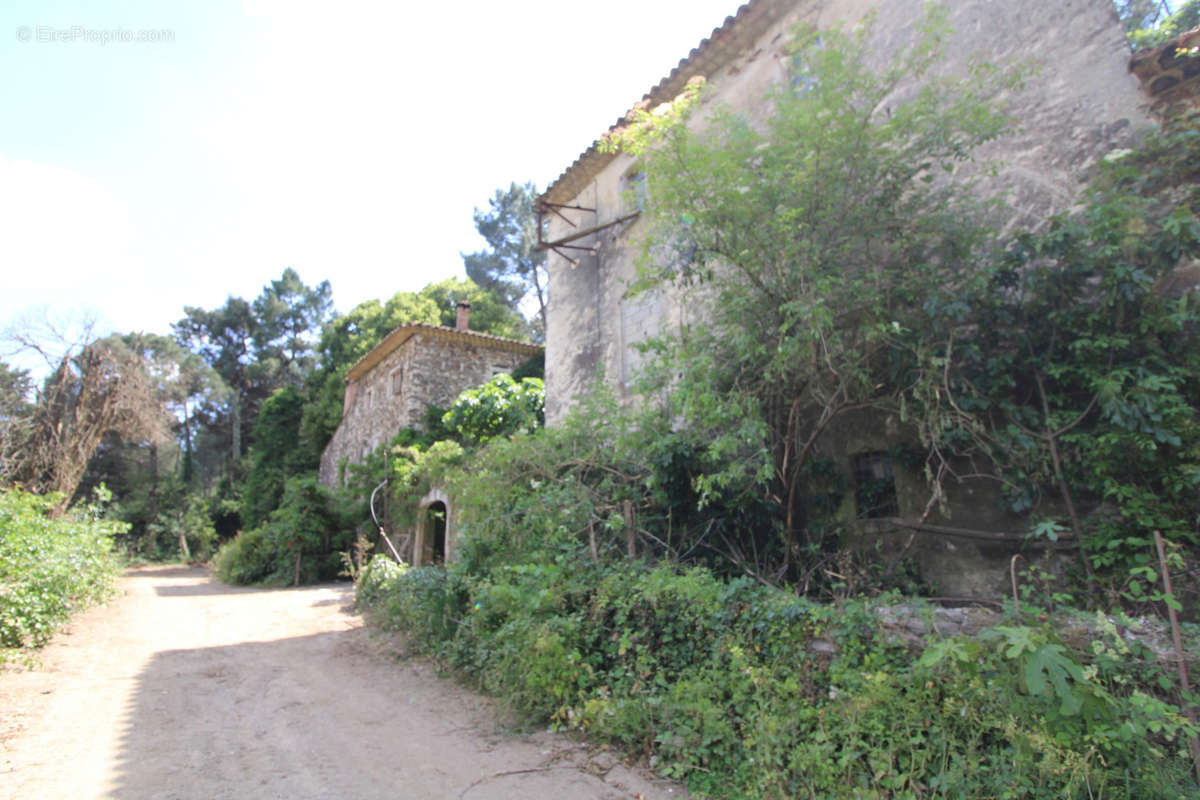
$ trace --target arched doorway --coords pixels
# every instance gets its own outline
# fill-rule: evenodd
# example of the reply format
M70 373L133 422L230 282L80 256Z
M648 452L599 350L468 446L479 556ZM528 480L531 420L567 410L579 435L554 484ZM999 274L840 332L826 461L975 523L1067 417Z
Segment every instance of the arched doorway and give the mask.
M413 538L412 564L419 566L444 564L453 557L455 534L453 508L449 497L439 489L432 489L420 502Z
M446 504L441 501L435 501L426 507L423 522L422 550L420 563L424 565L444 565L446 557L446 545L447 511Z

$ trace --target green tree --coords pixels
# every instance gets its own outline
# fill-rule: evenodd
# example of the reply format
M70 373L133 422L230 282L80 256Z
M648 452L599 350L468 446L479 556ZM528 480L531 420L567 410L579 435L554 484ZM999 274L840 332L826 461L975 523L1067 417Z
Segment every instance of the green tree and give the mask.
M544 338L548 280L545 268L545 252L536 248L538 239L537 220L534 205L538 192L534 183L513 184L507 189L498 189L489 201L489 211L474 210L474 221L477 232L488 243L488 249L462 255L467 276L481 287L498 295L512 309L519 310L522 302L531 297L536 303L537 313L534 329L538 340Z
M223 439L226 453L226 471L231 473L244 452L244 443L254 411L262 398L254 363L254 339L259 326L250 303L241 298L229 297L224 305L216 309L207 310L196 307L184 307L185 316L172 326L177 340L184 346L200 355L230 389L221 408L213 409L213 423L224 429Z
M943 320L957 332L947 352L946 378L939 398L953 419L941 436L959 451L978 448L994 466L1014 510L1035 510L1049 536L1068 529L1081 544L1084 568L1124 569L1151 561L1150 531L1159 530L1176 542L1200 546L1195 503L1200 484L1200 307L1196 293L1176 284L1175 269L1183 260L1200 256L1200 183L1195 166L1200 160L1200 128L1184 121L1149 139L1143 149L1105 163L1086 207L1074 214L1055 217L1043 231L1018 237L986 284L962 298L968 317Z
M242 508L242 521L246 528L259 527L278 506L287 479L316 467L316 462L302 445L300 431L305 399L296 387L284 386L264 402L255 422L249 453L249 467L245 481Z
M267 285L253 303L253 310L258 322L254 335L254 349L257 362L279 373L279 379L297 385L312 368L314 360L313 346L331 312L331 289L328 281L323 281L315 287L310 288L303 283L296 271L289 267L285 269L281 277Z
M1133 49L1138 50L1154 47L1183 32L1200 25L1200 0L1190 0L1170 2L1163 0L1114 0L1114 4Z
M452 278L428 285L419 291L417 296L432 301L438 310L441 326L455 327L458 303L464 300L471 303L470 327L473 331L522 340L528 339L528 328L521 315L505 304L500 296L470 280Z
M647 232L641 265L642 287L700 285L706 320L650 343L658 364L644 388L648 396L667 396L667 416L681 421L702 457L695 480L701 503L770 504L778 525L771 556L747 567L761 577L786 575L799 554L820 544L807 501L821 492L815 475L822 437L850 413L877 410L897 411L906 388L919 379L924 350L937 350L936 336L914 342L904 332L922 327L927 287L968 283L979 262L986 231L960 180L975 147L1002 134L1008 122L989 98L1012 79L981 66L959 79L936 74L947 31L943 14L934 12L918 27L914 42L880 70L863 65L869 31L803 33L793 50L793 75L771 97L772 115L760 128L736 113L717 110L699 130L687 125L686 97L675 105L674 115L645 115L613 144L638 157L648 178ZM920 89L897 94L897 87L917 85Z
M124 335L119 338L141 361L152 391L166 412L164 425L155 436L148 438L128 438L111 433L104 437L90 461L80 487L83 492L104 483L118 499L110 514L131 524L130 533L121 538L142 555L156 557L165 554L153 536L147 537L148 529L164 513L174 513L185 500L186 488L192 488L195 412L208 399L220 399L226 392L223 382L199 355L184 348L172 337L141 333ZM174 540L166 545L173 550Z
M545 394L543 382L537 378L525 378L518 382L506 373L499 373L481 387L462 392L443 416L442 423L449 432L465 444L473 445L482 444L498 437L509 436L519 431L530 432L544 425L544 406Z
M279 279L267 285L253 303L230 296L222 307L210 310L185 306L185 316L173 326L175 337L183 346L196 353L216 372L229 390L219 398L212 397L208 413L210 427L219 428L227 455L226 471L233 475L245 453L249 434L260 406L275 390L286 384L301 386L314 366L312 347L329 315L330 291L327 281L312 289L304 285L295 271L287 268Z
M34 407L31 401L33 393L33 383L27 371L14 368L0 361L0 481L7 483L11 479L20 459L20 452L28 430Z

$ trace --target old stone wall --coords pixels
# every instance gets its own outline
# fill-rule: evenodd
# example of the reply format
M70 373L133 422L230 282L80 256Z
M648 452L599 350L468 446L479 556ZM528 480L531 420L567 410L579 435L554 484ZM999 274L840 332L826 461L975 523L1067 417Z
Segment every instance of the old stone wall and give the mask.
M1136 80L1128 71L1130 52L1110 0L1062 0L1050 4L1036 0L958 0L948 5L954 32L944 69L961 73L977 58L1001 65L1031 64L1037 71L1024 91L1003 99L1018 122L1015 131L979 154L999 164L998 176L985 181L979 190L1005 198L1007 228L1032 227L1075 202L1090 167L1112 149L1125 146L1151 124ZM635 221L608 229L572 244L595 247L598 253L579 256L573 264L554 252L549 255L550 297L547 325L547 422L555 425L577 400L593 390L599 375L626 401L632 400L630 382L640 360L631 345L688 319L689 298L673 290L630 297L641 223ZM875 14L874 44L863 57L881 64L913 35L912 23L922 15L923 0L759 0L696 51L653 91L659 96L676 92L692 74L703 74L711 88L707 101L742 112L753 121L769 111L763 96L787 74L789 33L801 22L827 27ZM572 228L552 215L546 234L548 241L616 219L631 211L627 194L637 180L631 157L600 157L591 149L546 192L552 201L596 210L565 212L578 227Z
M973 60L1035 68L1025 89L1000 98L1017 121L1011 134L981 150L979 159L997 165L995 177L983 176L977 191L1004 200L1001 222L1005 231L1039 227L1051 215L1075 204L1094 164L1112 150L1129 146L1153 124L1136 78L1129 73L1130 51L1110 0L957 0L947 5L954 30L941 71L963 75ZM572 243L596 248L572 262L551 252L546 371L548 424L555 424L602 379L626 403L636 402L631 382L640 362L634 344L703 313L703 299L674 288L631 296L643 225L636 219ZM753 123L768 113L767 90L789 74L788 35L801 22L824 28L874 15L873 43L863 54L868 63L883 64L913 37L913 22L922 15L923 0L758 0L749 4L650 92L650 105L671 99L693 75L704 75L710 91L693 124L703 124L705 114L716 105L741 113ZM1008 534L1021 531L1025 522L1005 512L988 485L957 485L949 488L948 517L934 507L920 536L874 519L850 525L859 531L855 545L886 558L915 558L923 577L947 595L988 596L1002 590L1007 560L1019 545ZM546 192L548 201L596 210L570 212L575 229L552 216L545 238L551 240L628 215L639 177L631 157L603 155L594 148L585 152ZM852 480L839 515L848 522L863 516L854 496L858 459L915 441L898 420L863 414L844 421L821 442L821 455L837 462ZM891 459L896 492L892 518L919 519L925 512L930 491L920 470ZM971 528L984 536L945 535L957 528Z
M326 486L338 486L338 466L344 459L351 464L360 461L373 449L389 440L402 428L420 425L429 405L447 407L462 391L482 385L498 372L510 372L525 361L538 349L534 346L427 326L422 326L362 375L348 383L342 421L322 455L319 481Z

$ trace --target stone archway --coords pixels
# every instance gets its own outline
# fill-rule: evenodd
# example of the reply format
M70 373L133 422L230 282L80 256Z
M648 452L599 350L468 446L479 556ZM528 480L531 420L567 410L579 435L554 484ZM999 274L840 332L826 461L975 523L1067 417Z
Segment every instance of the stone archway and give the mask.
M440 489L434 488L419 501L417 518L413 538L412 564L416 566L423 566L446 563L453 557L455 533L453 506L448 495Z

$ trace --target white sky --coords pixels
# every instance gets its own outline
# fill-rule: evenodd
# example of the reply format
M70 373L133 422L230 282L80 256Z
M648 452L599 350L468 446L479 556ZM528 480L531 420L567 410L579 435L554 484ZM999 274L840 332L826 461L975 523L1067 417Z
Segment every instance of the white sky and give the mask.
M91 314L106 330L167 332L187 305L214 308L232 294L250 299L289 265L310 285L329 279L338 310L462 273L460 254L483 247L473 228L471 211L512 180L545 186L739 5L738 0L610 0L602 4L543 0L307 4L290 0L79 2L8 0L0 10L0 330L25 325L30 317ZM97 40L109 31L166 30L174 41L147 43Z

